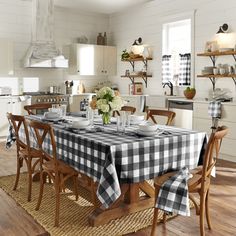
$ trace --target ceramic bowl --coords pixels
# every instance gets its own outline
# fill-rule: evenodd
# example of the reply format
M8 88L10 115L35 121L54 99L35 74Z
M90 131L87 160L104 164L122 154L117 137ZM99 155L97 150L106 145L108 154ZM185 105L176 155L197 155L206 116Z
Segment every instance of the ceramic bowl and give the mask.
M56 112L45 112L44 115L45 118L53 119L54 118L59 118L60 116L60 114Z
M86 119L80 119L78 120L73 120L72 123L72 127L75 128L84 128L90 125L90 121Z
M146 132L155 132L157 130L158 126L155 124L148 122L147 123L143 123L139 124L139 130Z

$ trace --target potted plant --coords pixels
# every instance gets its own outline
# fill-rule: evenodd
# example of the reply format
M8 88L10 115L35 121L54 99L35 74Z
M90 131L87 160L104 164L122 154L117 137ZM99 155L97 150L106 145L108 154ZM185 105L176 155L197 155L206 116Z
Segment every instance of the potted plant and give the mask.
M187 99L193 99L196 93L196 89L194 88L187 87L184 91L184 94Z

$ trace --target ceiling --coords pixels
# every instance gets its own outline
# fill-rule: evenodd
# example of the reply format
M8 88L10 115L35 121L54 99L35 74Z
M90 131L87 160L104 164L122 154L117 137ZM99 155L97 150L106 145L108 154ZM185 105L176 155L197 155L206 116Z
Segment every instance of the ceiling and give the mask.
M58 6L68 8L88 11L106 14L110 14L121 11L128 8L133 6L136 5L147 2L151 1L153 0L54 0L55 5Z

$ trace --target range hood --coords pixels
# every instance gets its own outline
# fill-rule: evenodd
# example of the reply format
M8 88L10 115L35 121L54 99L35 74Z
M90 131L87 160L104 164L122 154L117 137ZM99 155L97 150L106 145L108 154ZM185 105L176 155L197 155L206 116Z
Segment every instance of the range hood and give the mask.
M54 28L54 0L32 0L32 31L32 42L28 50L24 59L24 67L33 68L68 68L68 59L65 58L56 47L54 40L53 34Z

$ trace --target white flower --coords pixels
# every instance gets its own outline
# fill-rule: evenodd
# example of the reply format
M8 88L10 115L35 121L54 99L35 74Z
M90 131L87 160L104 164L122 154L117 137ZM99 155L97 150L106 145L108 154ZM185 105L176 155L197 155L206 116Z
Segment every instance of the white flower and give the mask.
M118 96L115 96L111 102L109 102L109 104L112 110L119 110L117 111L121 110L121 108L124 104L124 102L122 98Z
M104 87L100 89L97 93L97 97L100 98L104 98L106 96L112 99L115 95L113 90L109 87Z

